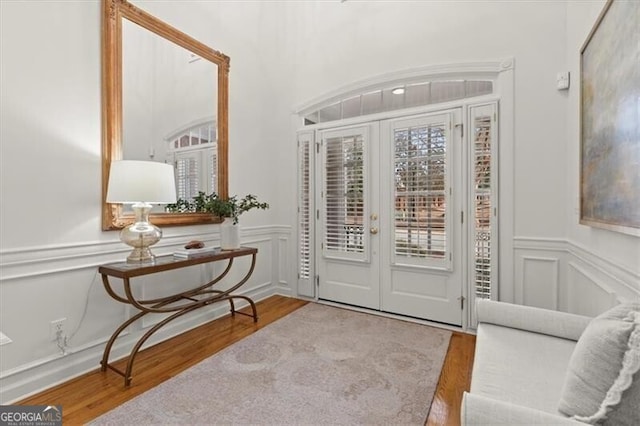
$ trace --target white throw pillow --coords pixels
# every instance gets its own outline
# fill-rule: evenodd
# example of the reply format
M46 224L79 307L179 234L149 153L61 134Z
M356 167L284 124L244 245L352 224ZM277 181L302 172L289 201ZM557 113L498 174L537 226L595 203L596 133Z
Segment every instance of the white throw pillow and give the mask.
M579 339L571 357L559 405L559 412L585 423L608 425L640 425L640 303L625 303L617 306L595 318L591 321Z

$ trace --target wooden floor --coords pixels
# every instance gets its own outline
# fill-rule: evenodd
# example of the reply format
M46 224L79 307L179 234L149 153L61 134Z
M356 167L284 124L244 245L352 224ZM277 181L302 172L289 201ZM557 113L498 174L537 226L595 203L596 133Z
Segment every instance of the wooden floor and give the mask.
M139 353L134 364L132 385L124 389L122 377L112 371L102 372L99 369L21 401L21 405L63 405L63 425L83 424L114 408L159 384L280 318L305 305L305 301L279 296L273 296L257 304L259 316L258 324L254 324L251 318L240 315L234 317L228 316L209 323L147 349ZM475 345L475 336L454 332L427 422L428 425L459 425L459 408L462 392L468 389ZM123 369L125 360L115 363L116 367Z

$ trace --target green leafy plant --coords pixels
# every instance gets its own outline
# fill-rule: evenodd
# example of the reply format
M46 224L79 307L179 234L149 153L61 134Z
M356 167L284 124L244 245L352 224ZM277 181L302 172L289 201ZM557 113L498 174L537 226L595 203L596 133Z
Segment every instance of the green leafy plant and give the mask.
M185 199L178 198L176 203L167 204L165 207L165 211L169 213L186 213L195 212L194 205L189 201Z
M269 208L269 204L265 202L259 202L255 195L249 194L244 197L239 199L236 195L223 200L215 193L207 194L201 191L191 201L183 199L178 199L176 203L166 205L166 211L179 213L200 212L210 213L219 217L232 218L234 225L238 223L240 215L252 209L260 209L264 210Z
M260 209L264 210L270 208L267 202L259 202L256 196L248 193L244 198L238 199L237 196L232 196L225 200L217 198L212 201L212 209L218 216L232 218L234 224L237 224L239 220L239 216L245 212L254 209Z

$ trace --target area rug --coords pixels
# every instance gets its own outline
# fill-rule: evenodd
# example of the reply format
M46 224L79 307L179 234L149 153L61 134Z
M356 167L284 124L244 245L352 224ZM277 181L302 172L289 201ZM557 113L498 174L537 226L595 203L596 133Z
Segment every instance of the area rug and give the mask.
M427 417L451 336L448 331L408 322L313 303L308 304L93 421L93 425L190 424L410 424L423 425Z

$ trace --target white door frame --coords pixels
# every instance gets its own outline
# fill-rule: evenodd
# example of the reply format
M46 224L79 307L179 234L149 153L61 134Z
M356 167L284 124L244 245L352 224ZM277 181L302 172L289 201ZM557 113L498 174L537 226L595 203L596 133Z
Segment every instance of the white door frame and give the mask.
M499 173L499 213L500 217L498 257L500 261L495 299L513 303L515 292L514 259L514 231L515 173L514 169L515 111L515 61L513 57L506 57L499 60L438 65L391 72L356 82L321 95L295 108L291 118L291 130L293 139L299 131L315 131L319 129L341 125L353 125L368 121L391 118L411 114L418 114L450 107L463 106L463 110L470 103L499 102L499 119L497 130L500 140L500 146L497 154ZM332 103L350 93L359 93L387 84L428 79L432 75L434 80L452 78L472 79L485 78L494 82L494 94L473 98L473 102L465 100L421 107L362 117L357 117L329 123L302 126L301 119L306 113ZM462 330L471 328L471 311L465 303ZM290 248L294 260L297 256L297 245L292 244ZM465 280L465 294L469 295L468 284ZM316 260L317 253L312 253L312 259ZM317 300L316 294L312 299Z

